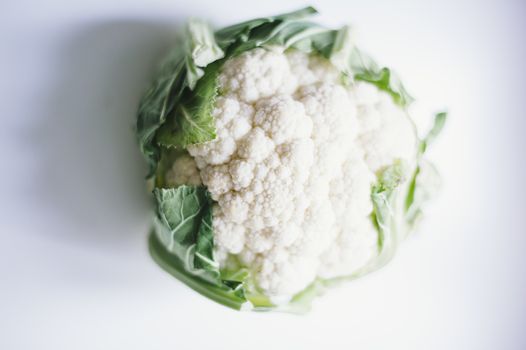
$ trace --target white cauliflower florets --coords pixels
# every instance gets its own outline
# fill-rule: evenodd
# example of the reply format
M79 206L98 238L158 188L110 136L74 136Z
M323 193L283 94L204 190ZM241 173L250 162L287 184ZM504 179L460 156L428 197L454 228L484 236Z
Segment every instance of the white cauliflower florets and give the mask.
M215 200L213 224L217 259L223 267L229 255L236 255L239 261L251 270L258 286L265 294L275 297L290 296L304 289L317 277L327 278L351 274L363 267L378 254L378 234L370 218L373 208L370 195L378 171L399 159L414 162L416 147L416 136L411 122L403 110L394 104L390 96L367 83L354 83L349 86L342 85L340 72L325 59L296 51L284 52L258 48L227 60L218 79L221 93L216 102L213 114L218 138L207 143L189 146L188 153L196 159L193 165L190 157L180 157L166 176L172 184L186 182L194 185L200 178Z

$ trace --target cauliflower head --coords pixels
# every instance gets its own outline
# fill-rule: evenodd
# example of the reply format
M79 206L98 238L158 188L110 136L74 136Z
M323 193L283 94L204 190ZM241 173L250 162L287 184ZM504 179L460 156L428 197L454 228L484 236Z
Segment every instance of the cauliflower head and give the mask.
M270 36L265 43L240 34L257 32L249 22L213 33L206 24L193 22L186 37L191 37L187 56L174 54L165 66L164 71L184 72L186 84L179 88L179 99L167 92L178 88L159 80L141 105L138 126L143 132L143 151L153 165L157 213L151 245L152 254L164 267L196 290L226 305L238 308L270 309L303 306L324 287L340 280L358 277L379 267L390 259L398 242L410 229L419 216L421 204L430 192L420 180L423 172L436 181L432 171L422 172L422 155L429 141L439 132L445 116L440 116L435 128L428 138L420 141L405 107L411 99L389 70L379 68L355 48L347 28L335 31L305 22L302 39L287 37L286 23L298 27L297 18L312 13L308 8L297 12L268 19L267 26L273 23L286 33L278 40ZM193 58L193 69L184 70L189 56ZM157 122L147 129L148 117ZM331 47L328 52L318 40ZM164 98L151 103L160 94Z

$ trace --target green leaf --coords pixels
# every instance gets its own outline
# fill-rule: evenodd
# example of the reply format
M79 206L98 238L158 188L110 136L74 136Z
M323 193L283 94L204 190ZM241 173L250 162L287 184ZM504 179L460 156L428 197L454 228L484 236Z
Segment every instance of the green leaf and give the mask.
M419 144L419 150L417 162L417 166L411 178L405 200L405 206L406 220L410 228L414 227L419 218L421 217L423 205L430 199L440 186L440 176L434 166L430 163L424 160L423 157L426 151L443 129L447 118L447 113L442 112L436 114L433 126L429 132Z
M340 30L336 31L333 41L334 42L330 53L330 60L332 64L345 74L352 77L351 56L354 48L354 44L349 26L343 26Z
M160 158L160 150L159 145L156 141L156 134L160 127L168 120L173 120L174 116L187 119L180 121L180 131L177 135L180 141L193 141L202 142L215 138L215 131L213 125L213 120L210 114L217 92L214 77L209 78L198 90L195 97L189 97L190 93L188 91L195 88L199 79L205 74L204 67L224 56L223 52L216 43L213 32L207 23L197 20L191 20L187 25L184 36L178 38L176 47L167 57L160 69L154 82L142 98L139 107L137 125L137 134L141 150L148 162L150 169L147 177L153 176ZM191 133L188 137L181 136L182 131ZM183 106L178 105L183 100ZM205 105L200 107L199 102Z
M422 215L422 209L425 203L433 197L437 193L441 186L441 178L436 168L429 162L424 159L421 159L412 177L405 202L405 217L410 230L412 229L418 221Z
M187 186L182 185L176 188L164 189L154 188L154 194L157 205L157 216L155 222L155 231L159 239L169 252L177 256L187 271L211 283L217 283L220 279L219 265L214 261L213 252L213 234L211 226L212 222L212 201L205 187Z
M166 271L191 288L204 296L209 298L223 305L237 310L241 310L247 306L247 302L243 295L240 296L237 289L222 284L210 283L205 280L198 278L193 274L189 273L178 257L169 252L156 233L152 233L149 238L149 247L152 258Z
M185 62L187 69L187 75L188 87L193 90L197 82L205 73L203 68L216 61L224 57L224 53L215 41L214 33L208 23L198 19L191 19L186 26L186 34L187 56Z
M396 160L392 165L387 167L380 172L379 176L379 180L377 184L373 187L373 193L379 193L388 192L390 193L397 189L405 179L407 172L407 164L400 160Z
M308 7L301 10L282 15L252 20L236 25L219 30L216 35L221 46L227 53L227 56L231 57L257 47L264 47L281 46L285 49L290 48L295 48L305 52L316 52L327 58L328 58L331 52L334 41L338 31L326 28L318 24L310 22L304 21L304 19L318 13L313 7Z
M169 97L174 91L180 94L184 85L184 65L182 52L178 50L174 50L167 58L160 70L155 81L142 98L139 106L137 124L137 134L141 151L147 160L150 168L147 177L151 177L155 172L156 167L160 157L160 151L158 146L154 141L155 135L160 126L165 122L167 114L173 109L175 103L179 97L175 96Z
M390 69L385 67L381 68L374 60L356 48L351 50L349 59L350 69L353 72L355 80L368 82L376 86L381 90L387 92L397 104L404 107L409 105L414 99L409 94L399 79Z
M328 33L327 38L323 40L326 44L326 49L317 49L321 54L330 59L331 63L341 71L347 77L355 80L367 82L373 84L379 89L386 92L393 98L394 102L403 107L408 106L413 100L399 79L389 68L381 67L370 57L364 53L355 46L349 26L344 26L333 33ZM322 54L325 52L329 54Z
M378 231L378 246L379 250L378 255L365 266L351 276L343 279L353 279L378 269L391 260L395 253L399 242L399 227L396 216L397 211L396 204L396 200L399 193L400 185L404 182L407 175L407 165L401 161L396 161L394 164L386 168L379 174L377 184L373 186L371 193L371 197L373 205L373 212L372 219ZM342 279L336 278L335 283Z
M282 25L278 32L267 41L264 45L271 46L278 45L287 48L293 48L306 53L315 53L322 56L322 57L329 58L332 52L335 41L338 31L326 28L317 24L309 22L287 22Z
M397 235L395 221L395 212L396 214L395 202L396 196L401 183L405 181L407 171L407 167L402 161L396 161L393 165L388 167L382 171L379 177L379 182L373 187L371 195L374 209L374 215L379 232L379 239L378 243L380 250L380 254L379 259L386 262L393 256L397 245Z
M417 166L410 180L405 202L405 209L406 213L410 211L411 211L411 207L414 206L415 199L416 185L417 179L420 172L420 168L417 164ZM410 223L411 222L415 221L413 219L409 219ZM414 215L410 215L411 218Z
M247 42L252 36L252 40L255 34L251 33L255 28L260 28L267 24L277 22L271 29L283 22L303 19L318 13L313 7L305 7L305 8L289 13L268 17L255 19L247 21L227 27L217 31L216 36L219 43L222 48L226 48L235 43L236 42Z
M203 269L209 271L213 271L218 275L214 278L219 281L219 264L215 261L213 255L214 243L214 239L212 224L212 210L208 209L203 215L200 227L197 234L196 245L194 260L194 267L198 269Z
M423 155L427 149L435 140L442 130L445 124L447 117L447 112L440 112L435 115L434 123L431 129L421 142L419 148L420 154Z
M218 93L217 78L221 61L206 66L204 77L199 80L193 91L188 89L184 91L183 95L172 113L158 130L156 140L159 145L169 148L179 148L183 149L192 144L203 143L212 140L216 137L214 121L212 114L214 104Z
M302 291L293 296L288 305L282 306L281 310L284 311L299 314L304 314L310 311L312 307L312 303L315 298L324 294L327 289L327 285L323 279L317 279Z

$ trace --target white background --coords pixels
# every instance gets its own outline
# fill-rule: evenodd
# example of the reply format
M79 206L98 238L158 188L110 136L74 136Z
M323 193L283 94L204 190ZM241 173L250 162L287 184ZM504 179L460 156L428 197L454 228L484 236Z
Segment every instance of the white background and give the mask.
M144 164L136 146L133 131L137 101L152 75L156 62L173 38L173 27L190 15L205 17L219 26L258 16L276 14L306 5L300 1L199 1L195 0L65 1L6 1L0 7L0 95L1 102L0 147L2 151L0 179L0 349L9 349L513 349L526 349L526 264L525 151L526 5L520 1L312 1L322 13L320 20L331 25L354 24L360 43L380 61L394 67L420 102L422 112L449 108L449 123L431 153L444 175L444 191L430 208L418 234L406 241L395 258L385 269L333 291L317 301L310 315L238 313L208 301L162 271L148 256L146 245L150 203L143 186Z

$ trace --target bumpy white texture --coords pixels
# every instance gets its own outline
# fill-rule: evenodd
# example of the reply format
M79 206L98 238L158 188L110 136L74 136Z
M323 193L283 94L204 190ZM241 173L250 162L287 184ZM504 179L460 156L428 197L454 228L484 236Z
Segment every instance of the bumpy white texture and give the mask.
M177 157L173 165L167 171L165 175L165 179L167 186L172 187L180 186L184 184L191 185L201 185L201 179L199 171L196 165L195 160L190 156L184 154L178 157Z
M284 53L278 50L255 49L227 61L219 78L221 95L217 100L213 113L218 137L209 143L189 146L188 151L194 159L202 180L216 202L213 223L217 258L223 267L232 255L253 272L257 284L267 295L275 297L290 296L302 290L318 277L327 278L352 274L365 265L378 254L378 233L369 218L373 208L370 196L371 186L376 180L375 173L400 158L414 163L416 151L416 138L411 122L403 111L395 105L390 97L370 84L358 82L349 86L342 85L339 72L325 59L296 51ZM196 167L190 165L187 157L176 160L170 176L178 182L185 180L196 183Z

